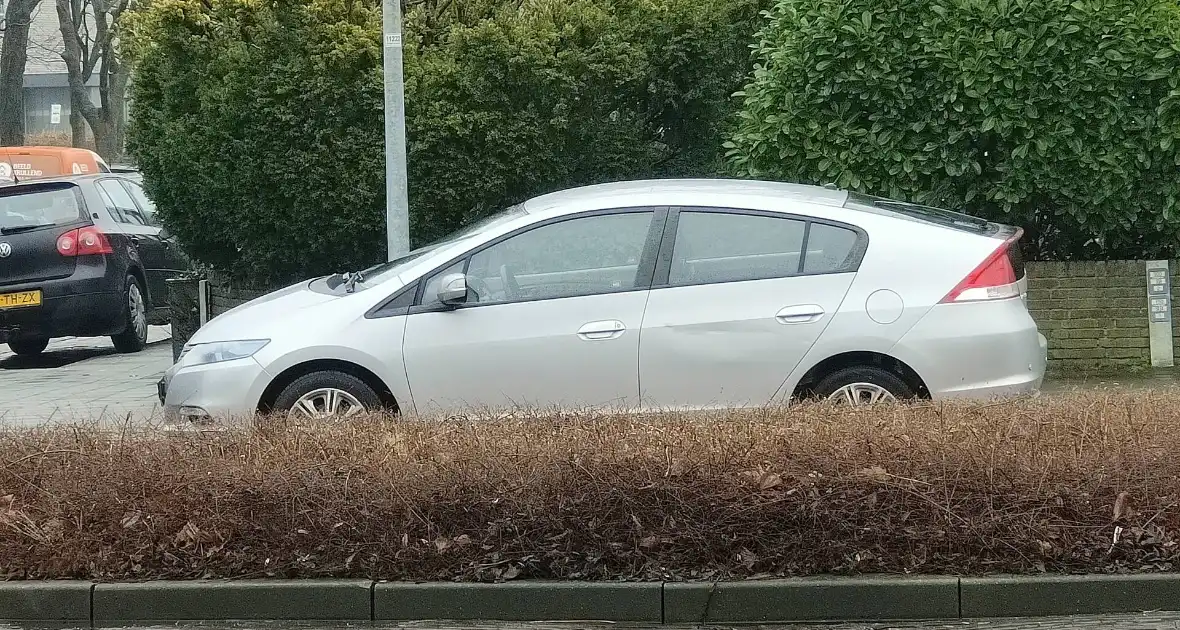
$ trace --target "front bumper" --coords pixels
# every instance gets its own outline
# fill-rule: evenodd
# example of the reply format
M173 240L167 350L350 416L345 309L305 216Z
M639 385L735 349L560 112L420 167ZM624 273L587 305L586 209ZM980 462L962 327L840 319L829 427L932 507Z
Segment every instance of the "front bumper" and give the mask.
M157 384L157 392L161 399L166 424L173 425L228 423L231 419L252 416L256 410L262 391L272 378L256 360L251 357L237 360L188 367L182 362L173 366Z

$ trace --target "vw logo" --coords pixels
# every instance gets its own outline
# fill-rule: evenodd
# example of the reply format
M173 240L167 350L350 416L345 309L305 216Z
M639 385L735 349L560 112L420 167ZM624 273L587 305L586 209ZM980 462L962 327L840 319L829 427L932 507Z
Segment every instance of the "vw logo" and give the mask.
M0 258L6 258L10 256L12 252L12 248L10 244L6 242L0 242Z

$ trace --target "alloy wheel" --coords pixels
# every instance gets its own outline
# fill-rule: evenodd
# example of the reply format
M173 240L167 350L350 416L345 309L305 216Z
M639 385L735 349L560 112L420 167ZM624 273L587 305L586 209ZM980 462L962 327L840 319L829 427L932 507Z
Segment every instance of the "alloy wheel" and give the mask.
M828 396L827 400L839 405L862 406L885 402L891 402L896 401L896 397L883 387L870 383L851 383L841 387Z
M137 284L133 283L129 286L128 293L128 306L131 319L130 323L137 337L146 341L148 328L145 303Z
M365 412L365 407L355 396L343 390L334 388L319 388L311 391L301 396L291 408L288 415L292 418L307 419L346 418Z

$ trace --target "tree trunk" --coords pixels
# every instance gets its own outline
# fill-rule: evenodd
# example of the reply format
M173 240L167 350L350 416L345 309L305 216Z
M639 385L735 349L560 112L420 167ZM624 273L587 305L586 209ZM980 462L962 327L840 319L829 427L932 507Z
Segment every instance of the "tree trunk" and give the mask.
M30 25L32 13L37 6L38 0L12 0L5 11L4 20L5 24L3 44L0 48L0 146L16 146L24 144L24 129L23 76L25 71Z
M71 112L69 117L69 121L71 129L71 146L83 148L87 146L87 123L77 107L75 102L71 98Z

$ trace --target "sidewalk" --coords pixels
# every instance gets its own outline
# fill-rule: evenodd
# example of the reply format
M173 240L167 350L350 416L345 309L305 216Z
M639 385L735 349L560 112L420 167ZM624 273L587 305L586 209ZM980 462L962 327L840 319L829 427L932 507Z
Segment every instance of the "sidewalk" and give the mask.
M6 345L0 345L0 426L34 426L48 422L97 421L106 423L121 422L130 416L133 421L144 422L159 418L155 384L172 362L170 327L153 327L149 329L149 346L139 353L118 355L107 338L66 338L54 340L43 354L37 357L18 357L9 352Z

